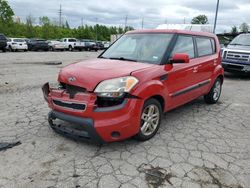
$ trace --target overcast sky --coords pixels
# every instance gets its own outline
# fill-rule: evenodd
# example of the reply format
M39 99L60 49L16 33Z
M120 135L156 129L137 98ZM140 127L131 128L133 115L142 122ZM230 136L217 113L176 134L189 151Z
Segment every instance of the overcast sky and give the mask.
M141 29L142 18L144 18L144 28L154 28L158 25L166 22L170 24L176 24L185 22L189 24L193 17L203 13L208 16L210 24L213 24L217 0L139 0L89 0L91 1L83 0L9 0L10 5L14 10L15 14L23 20L25 20L25 17L30 14L37 19L41 16L47 16L52 20L56 22L59 18L58 14L60 3L62 6L62 13L63 19L68 21L71 27L76 27L81 25L81 19L83 19L83 24L95 24L97 19L98 24L122 26L123 27L125 23L125 17L128 16L128 20L127 23L137 29ZM233 25L237 26L244 22L250 23L250 0L220 0L220 8L218 18L218 26L217 32L222 32L225 30L230 30Z

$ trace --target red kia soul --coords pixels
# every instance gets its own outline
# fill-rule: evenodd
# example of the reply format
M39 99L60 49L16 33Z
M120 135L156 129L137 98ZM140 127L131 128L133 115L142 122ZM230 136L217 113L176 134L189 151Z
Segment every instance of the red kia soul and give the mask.
M57 87L50 87L47 82L43 87L44 97L52 111L50 112L48 117L49 123L53 130L68 137L80 140L88 140L101 144L107 142L119 141L133 136L137 139L143 141L147 140L153 137L157 132L161 123L162 114L204 95L205 103L214 104L220 99L221 92L224 75L224 71L221 64L220 46L216 35L208 33L174 30L143 30L129 32L124 35L96 59L88 60L69 65L62 69L59 74Z

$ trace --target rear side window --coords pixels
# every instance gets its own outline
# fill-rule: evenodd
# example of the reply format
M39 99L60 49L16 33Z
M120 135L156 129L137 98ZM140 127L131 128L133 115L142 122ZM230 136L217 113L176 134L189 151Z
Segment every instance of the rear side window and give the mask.
M194 49L194 45L192 36L189 36L179 35L176 44L172 52L171 57L175 54L177 53L181 53L188 54L190 58L194 58L195 54Z
M76 42L76 39L70 39L67 41L72 42Z
M214 54L215 50L215 48L214 50L215 46L213 47L212 43L210 38L201 37L197 37L196 39L197 45L198 56L201 57L199 56L204 56Z

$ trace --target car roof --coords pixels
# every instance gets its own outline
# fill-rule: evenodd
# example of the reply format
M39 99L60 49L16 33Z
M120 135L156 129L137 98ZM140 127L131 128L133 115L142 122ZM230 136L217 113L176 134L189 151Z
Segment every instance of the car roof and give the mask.
M196 36L200 36L213 37L213 38L217 36L216 35L212 33L206 32L202 32L192 31L184 30L168 29L154 29L148 30L148 29L146 30L135 30L127 32L126 34L135 34L152 33L166 33L181 34L192 35Z

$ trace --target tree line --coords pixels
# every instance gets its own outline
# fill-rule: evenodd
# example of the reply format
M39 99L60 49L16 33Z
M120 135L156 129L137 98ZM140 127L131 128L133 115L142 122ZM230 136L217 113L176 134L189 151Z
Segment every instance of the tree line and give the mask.
M11 37L35 38L52 39L58 39L66 37L71 37L81 39L88 39L104 41L110 41L110 35L115 34L121 34L129 30L133 30L133 28L129 26L125 28L113 26L109 27L102 25L97 24L93 26L88 25L80 26L77 28L70 28L69 23L66 21L62 26L58 26L58 24L54 23L46 16L39 18L39 25L35 24L37 20L31 15L27 16L25 22L21 22L13 19L14 12L6 0L0 0L0 33L4 33L6 36Z

